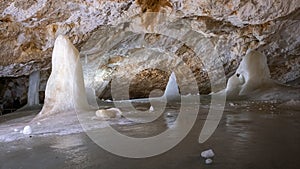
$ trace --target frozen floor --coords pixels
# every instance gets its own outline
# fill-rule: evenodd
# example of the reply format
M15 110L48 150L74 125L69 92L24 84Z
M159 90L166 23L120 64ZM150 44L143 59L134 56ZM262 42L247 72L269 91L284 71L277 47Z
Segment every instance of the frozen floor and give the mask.
M209 108L206 104L201 106L196 123L186 138L174 148L164 154L153 157L142 159L132 159L120 157L112 154L104 150L97 145L83 132L74 112L67 112L57 117L51 117L47 118L42 121L34 121L30 122L35 116L38 110L19 113L0 117L0 168L6 169L29 168L47 168L51 169L62 168L76 168L133 169L137 168L150 169L197 169L201 168L214 169L298 169L300 165L299 155L300 151L300 111L296 104L288 104L283 107L280 103L268 102L254 102L237 101L233 102L227 102L222 119L217 129L210 139L202 144L198 144L198 138L206 117ZM112 120L109 123L123 133L130 136L137 137L142 137L155 135L165 130L173 123L177 116L179 105L173 105L168 108L163 116L151 123L143 124L130 123L124 119ZM212 148L216 154L211 165L204 164L204 159L200 157L200 153L208 148ZM32 127L33 133L30 135L23 135L13 129L19 130L29 123ZM103 127L101 121L96 119L90 125L98 127ZM146 109L150 106L145 103L135 105L139 109Z

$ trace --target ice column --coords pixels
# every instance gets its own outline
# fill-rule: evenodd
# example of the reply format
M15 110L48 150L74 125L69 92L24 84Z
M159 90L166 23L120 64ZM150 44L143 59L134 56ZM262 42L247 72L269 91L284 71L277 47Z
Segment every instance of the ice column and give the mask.
M39 104L39 93L40 77L40 71L36 71L32 73L31 73L29 77L29 81L28 96L27 106L34 106Z
M67 37L61 35L57 37L55 42L52 57L52 71L47 83L46 87L45 96L45 103L41 112L41 114L46 113L51 113L64 111L69 110L84 110L89 109L84 83L81 61L79 59L79 52L68 39Z

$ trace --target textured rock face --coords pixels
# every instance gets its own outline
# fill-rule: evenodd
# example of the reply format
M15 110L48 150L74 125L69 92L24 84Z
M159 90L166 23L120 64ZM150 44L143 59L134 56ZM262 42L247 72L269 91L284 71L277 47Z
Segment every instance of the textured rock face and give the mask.
M157 68L160 64L178 66L180 63L171 63L174 57L180 58L185 64L189 66L192 73L182 72L177 72L179 80L186 76L195 76L201 93L210 93L210 82L207 68L215 65L214 60L203 61L211 57L212 48L221 61L227 77L232 75L248 49L257 49L267 56L272 78L284 83L299 78L300 56L300 0L288 0L284 1L278 0L218 0L214 1L200 0L168 0L153 1L139 0L135 2L131 0L108 1L92 0L85 1L81 0L29 0L23 1L11 0L0 2L0 61L0 77L16 77L29 74L38 69L48 70L51 66L51 54L55 38L60 34L66 34L74 45L81 50L84 69L84 74L87 85L96 89L97 96L109 97L111 79L129 78L128 72L134 69L140 70L131 82L129 93L134 97L146 97L152 89L164 89L171 71L162 71L155 69L148 68L144 65ZM127 24L116 24L120 21L125 22L131 18L143 18L144 26L155 29L155 23L141 13L163 11L171 17L184 22L186 26L197 33L201 40L199 43L204 47L200 55L191 45L185 43L179 38L157 32L122 34ZM170 53L163 62L159 58L164 53ZM158 52L157 55L146 53L148 49ZM181 85L188 87L188 82L183 80ZM123 39L116 42L114 37L122 37ZM91 54L91 50L98 51ZM93 41L90 37L96 37Z
M99 1L56 0L25 0L19 1L4 1L0 3L0 35L1 51L5 51L0 53L1 65L1 72L0 76L18 76L24 74L28 74L34 70L39 69L50 69L52 47L53 47L55 38L60 34L67 34L71 39L73 43L79 45L88 39L89 34L99 26L108 24L113 19L119 16L129 2Z

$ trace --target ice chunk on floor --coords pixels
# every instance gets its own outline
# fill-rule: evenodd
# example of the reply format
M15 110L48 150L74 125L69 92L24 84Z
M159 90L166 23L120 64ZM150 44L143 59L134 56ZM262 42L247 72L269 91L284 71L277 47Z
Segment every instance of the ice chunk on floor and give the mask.
M28 135L32 133L32 130L30 126L25 126L23 130L23 134Z
M173 72L172 72L169 78L169 80L166 87L164 94L164 97L168 98L166 99L169 100L177 100L181 97L180 96L178 85L176 79L175 73Z
M235 107L235 104L231 102L228 104L233 107L234 105Z
M205 164L212 164L213 160L209 158L205 160Z
M214 157L215 154L214 153L212 149L208 149L208 150L201 152L201 157L206 158L210 158Z
M114 118L121 117L119 116L123 113L119 110L121 109L115 108L110 108L108 109L101 109L96 111L95 113L97 117L104 118Z

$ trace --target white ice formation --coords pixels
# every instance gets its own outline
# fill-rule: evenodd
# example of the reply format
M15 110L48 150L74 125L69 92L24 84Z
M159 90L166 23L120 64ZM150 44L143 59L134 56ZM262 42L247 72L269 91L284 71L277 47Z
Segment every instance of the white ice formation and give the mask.
M154 107L152 106L150 106L149 111L152 112L154 111Z
M214 157L215 154L214 153L212 149L208 149L208 150L201 152L201 157L206 158L210 158Z
M219 92L216 94L226 94L227 98L231 99L243 97L250 99L259 100L274 100L272 99L286 100L291 98L300 99L299 95L294 93L299 93L299 88L292 87L280 84L271 79L266 56L261 53L253 50L248 52L241 62L235 74L228 79L227 85L226 89Z
M39 105L39 92L40 76L40 71L36 71L31 74L30 73L29 80L28 97L27 105L28 107L32 106Z
M205 164L212 164L213 160L209 158L205 160Z
M47 83L46 87L45 96L45 102L42 110L40 114L45 114L64 111L77 109L80 110L84 110L89 109L89 105L88 105L84 83L83 75L82 66L79 60L79 53L78 51L69 40L66 36L59 35L56 40L54 46L52 57L52 71Z
M95 113L97 117L104 118L104 119L111 118L116 118L121 116L122 112L117 108L111 108L107 109L101 109L96 111Z
M227 95L231 96L238 95L247 95L251 94L255 91L260 89L267 88L274 85L274 83L270 78L270 72L267 64L267 60L266 56L261 53L257 51L251 51L247 53L247 54L243 59L240 64L236 72L233 76L229 78L227 85L226 90Z
M163 97L164 97L168 100L177 100L181 97L180 96L178 85L176 79L175 73L173 72L172 72L169 78L169 80L166 87Z
M26 135L28 135L32 133L32 130L30 126L25 126L23 130L23 134Z

